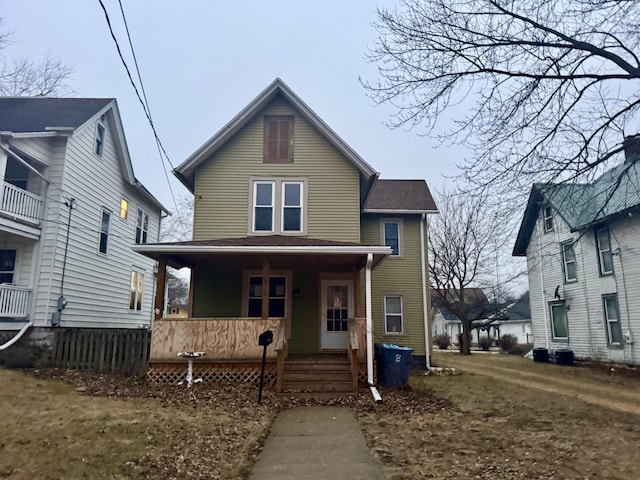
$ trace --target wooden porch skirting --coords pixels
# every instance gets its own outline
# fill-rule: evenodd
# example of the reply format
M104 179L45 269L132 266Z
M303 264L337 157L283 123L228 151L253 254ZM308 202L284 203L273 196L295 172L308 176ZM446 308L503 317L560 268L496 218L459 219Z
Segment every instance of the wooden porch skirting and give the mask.
M202 378L203 382L244 382L258 385L260 379L261 361L249 360L245 361L201 360L193 362L193 379ZM179 361L150 361L146 376L149 383L162 384L175 384L186 379L187 360ZM276 375L276 361L267 361L265 365L265 373L264 380L266 385L275 383Z

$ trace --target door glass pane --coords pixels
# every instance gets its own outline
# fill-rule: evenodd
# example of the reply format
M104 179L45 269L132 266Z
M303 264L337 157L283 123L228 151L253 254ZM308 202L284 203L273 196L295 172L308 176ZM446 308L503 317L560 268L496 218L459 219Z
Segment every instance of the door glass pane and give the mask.
M341 332L348 331L348 315L349 309L348 290L348 286L335 286L327 286L327 331L332 331Z

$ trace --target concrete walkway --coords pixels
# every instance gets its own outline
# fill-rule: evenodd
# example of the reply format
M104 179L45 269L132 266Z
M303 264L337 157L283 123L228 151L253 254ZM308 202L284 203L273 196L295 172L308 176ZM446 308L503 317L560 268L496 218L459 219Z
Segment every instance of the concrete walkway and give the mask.
M302 480L306 479L319 480L324 479L339 480L343 479L356 480L385 480L378 462L369 450L353 412L345 408L320 406L322 407L298 407L283 411L276 417L263 449L250 477L251 480Z

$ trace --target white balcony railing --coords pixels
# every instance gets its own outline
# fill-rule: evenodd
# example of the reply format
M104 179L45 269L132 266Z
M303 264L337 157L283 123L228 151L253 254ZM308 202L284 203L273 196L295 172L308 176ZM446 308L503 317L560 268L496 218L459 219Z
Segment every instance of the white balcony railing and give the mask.
M31 289L12 285L0 284L0 318L27 318L30 312L31 294Z
M18 188L11 184L5 182L3 185L2 200L0 207L0 211L11 216L34 224L39 225L42 217L43 203L43 198L25 190Z

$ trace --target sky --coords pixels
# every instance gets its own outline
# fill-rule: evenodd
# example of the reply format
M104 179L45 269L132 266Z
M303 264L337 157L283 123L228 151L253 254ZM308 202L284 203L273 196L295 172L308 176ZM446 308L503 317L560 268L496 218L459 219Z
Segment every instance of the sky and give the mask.
M432 190L438 190L456 171L455 165L461 154L459 148L438 147L437 141L422 135L420 131L391 130L385 124L393 110L388 106L375 106L358 79L376 80L376 66L365 59L367 49L373 46L376 36L374 25L376 7L393 7L393 0L360 1L329 0L315 1L273 0L269 1L155 0L121 0L123 5L155 126L173 165L177 166L202 145L278 76L339 135L385 178L424 178ZM117 99L136 176L171 211L174 206L151 130L119 58L98 0L0 0L0 13L6 30L13 32L12 43L2 52L7 58L31 57L37 60L50 55L75 68L70 82L77 97L113 97ZM129 68L134 69L118 0L103 0ZM170 183L176 196L189 194L169 171Z

